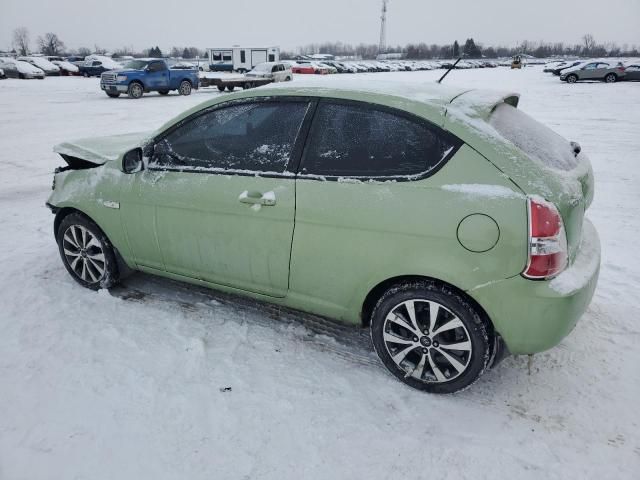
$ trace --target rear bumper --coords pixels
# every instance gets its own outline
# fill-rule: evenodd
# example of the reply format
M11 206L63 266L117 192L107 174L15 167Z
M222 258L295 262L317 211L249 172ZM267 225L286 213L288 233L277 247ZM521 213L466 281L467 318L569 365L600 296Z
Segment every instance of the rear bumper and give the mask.
M585 219L581 245L572 265L557 277L549 281L532 281L519 276L492 283L467 291L487 312L495 328L503 338L510 352L514 354L533 354L552 348L570 333L586 310L593 296L598 280L600 261L600 242L597 232L589 220Z

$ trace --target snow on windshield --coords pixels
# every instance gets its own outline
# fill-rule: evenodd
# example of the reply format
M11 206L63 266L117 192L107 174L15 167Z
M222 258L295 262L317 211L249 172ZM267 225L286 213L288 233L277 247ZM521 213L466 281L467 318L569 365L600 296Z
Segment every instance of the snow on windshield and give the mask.
M141 70L145 68L148 63L148 61L142 60L131 60L124 65L124 68L129 69L137 70Z

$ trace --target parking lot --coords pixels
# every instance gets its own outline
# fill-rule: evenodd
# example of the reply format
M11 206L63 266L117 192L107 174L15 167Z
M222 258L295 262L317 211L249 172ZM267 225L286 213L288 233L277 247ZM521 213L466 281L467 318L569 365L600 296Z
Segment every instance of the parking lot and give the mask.
M114 291L91 292L78 286L62 267L52 232L53 215L43 206L51 188L52 170L63 163L51 150L53 145L71 139L155 129L179 113L214 96L231 94L206 87L187 96L148 94L140 99L109 98L99 89L99 79L76 77L0 81L0 218L4 233L0 240L0 386L0 478L278 478L298 476L305 478L425 478L475 478L474 472L498 472L518 478L632 478L640 467L639 412L640 308L635 301L640 284L639 216L640 82L566 84L537 66L516 70L500 68L451 71L444 83L472 88L489 88L522 93L520 108L582 146L592 162L596 180L596 197L588 212L602 239L602 271L593 303L572 334L557 347L533 358L508 358L469 390L450 397L431 396L403 387L379 366L362 333L333 329L289 314L282 318L212 292L191 289L139 274ZM295 77L291 84L364 82L372 76L406 82L434 82L444 71L432 71ZM437 472L424 472L421 457L440 467Z

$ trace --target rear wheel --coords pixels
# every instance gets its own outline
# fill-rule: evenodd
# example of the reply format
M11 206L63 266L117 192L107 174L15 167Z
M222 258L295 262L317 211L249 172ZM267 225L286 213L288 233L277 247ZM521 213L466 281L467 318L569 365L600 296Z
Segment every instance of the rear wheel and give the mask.
M243 89L249 89L254 88L254 84L251 82L247 82L243 85Z
M451 393L464 389L476 381L488 366L491 352L487 328L481 316L464 296L449 287L429 280L401 284L391 288L381 297L373 311L370 324L371 337L376 352L388 370L402 382L414 388L433 393Z
M613 73L610 73L606 75L604 80L605 80L606 83L615 83L617 80L617 75Z
M573 74L569 74L566 79L567 83L576 83L578 79L579 78L575 75Z
M179 88L178 90L180 95L186 96L190 95L192 90L192 86L190 82L186 80L183 80L180 84Z
M136 82L132 82L129 86L128 88L128 92L127 92L129 97L134 99L138 99L142 97L144 93L144 91L143 87L140 83Z
M106 92L107 96L109 96L111 98L118 98L120 95L120 93L110 92Z
M234 90L235 86L231 85L229 85L226 87L229 92L232 92Z
M88 72L84 71L86 72L83 72L83 76L86 78L89 78L89 76Z
M118 282L118 271L115 253L107 237L97 225L82 214L72 213L64 218L60 224L57 234L57 241L61 257L66 269L73 278L84 287L96 290L102 288L109 288Z
M223 85L217 85L217 89L222 92L223 91L225 90L225 86Z

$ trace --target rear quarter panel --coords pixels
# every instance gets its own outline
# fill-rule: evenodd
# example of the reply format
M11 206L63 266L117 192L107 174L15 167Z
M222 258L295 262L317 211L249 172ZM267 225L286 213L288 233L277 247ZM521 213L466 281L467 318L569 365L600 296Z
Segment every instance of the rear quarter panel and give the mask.
M434 175L423 180L408 182L348 182L301 179L297 181L296 223L292 251L290 279L290 297L293 305L316 313L333 316L352 323L358 323L363 302L369 292L382 281L399 276L416 275L439 279L465 290L519 274L526 264L526 199L515 185L473 149L463 146L445 166ZM497 244L486 253L474 253L464 248L457 240L457 229L461 220L474 213L490 215L500 228Z

